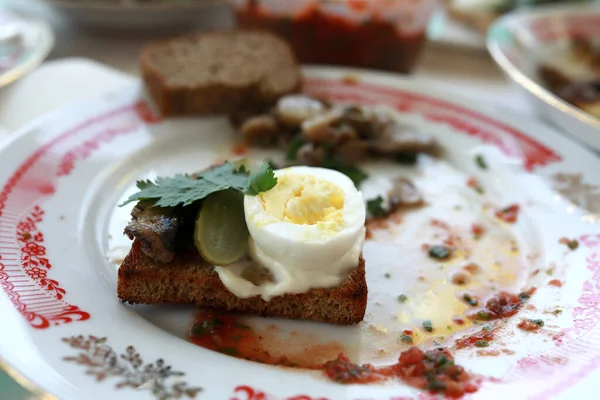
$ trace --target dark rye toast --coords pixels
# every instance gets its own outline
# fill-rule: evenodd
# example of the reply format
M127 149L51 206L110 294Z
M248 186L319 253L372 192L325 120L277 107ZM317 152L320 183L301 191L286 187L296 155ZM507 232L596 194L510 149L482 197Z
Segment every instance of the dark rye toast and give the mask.
M299 65L293 52L287 43L277 36L267 32L236 30L203 33L189 36L151 42L142 49L140 56L141 72L147 88L163 116L183 115L228 114L242 110L249 112L260 110L272 104L283 95L299 91L301 87L301 75Z
M131 250L120 267L118 274L117 296L120 300L133 304L159 304L168 303L193 304L201 308L266 316L348 325L357 323L363 320L367 303L367 286L365 276L365 262L361 255L357 267L340 286L334 288L312 289L305 293L284 295L275 297L268 302L259 297L243 299L237 297L224 286L213 266L205 262L194 248L179 254L169 263L162 263L149 257L142 252L140 240L135 239Z

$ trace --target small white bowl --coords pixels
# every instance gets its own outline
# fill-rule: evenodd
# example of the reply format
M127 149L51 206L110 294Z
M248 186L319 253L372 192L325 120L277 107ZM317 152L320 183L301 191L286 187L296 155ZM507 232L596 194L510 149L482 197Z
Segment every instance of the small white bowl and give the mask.
M600 4L541 6L529 9L525 9L510 13L497 20L490 29L487 36L487 47L495 61L518 86L533 105L536 111L544 118L596 149L600 151L600 120L559 98L544 87L538 76L537 70L542 61L548 61L565 56L574 37L586 38L595 43L600 40Z

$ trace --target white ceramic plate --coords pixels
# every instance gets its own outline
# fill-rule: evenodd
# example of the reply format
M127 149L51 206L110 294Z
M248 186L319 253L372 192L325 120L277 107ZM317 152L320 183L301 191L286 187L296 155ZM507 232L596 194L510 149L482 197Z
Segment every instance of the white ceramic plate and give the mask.
M46 22L32 18L25 17L21 17L7 11L0 9L0 87L15 81L35 68L44 60L53 47L54 41L54 36L52 30Z
M600 7L598 3L589 5L568 5L543 7L511 13L499 19L490 29L488 36L488 48L493 57L507 75L514 81L541 116L596 149L600 149L600 120L557 97L542 85L537 74L537 68L541 62L564 56L573 37L584 37L596 41L600 24Z
M468 398L589 398L589 383L600 376L600 229L596 212L600 212L600 160L554 131L536 122L442 93L433 85L384 74L336 69L306 68L306 92L335 100L385 105L396 110L400 119L436 136L447 151L442 161L422 159L415 168L383 163L365 165L371 177L362 188L369 198L386 186L386 177L409 174L424 194L429 206L403 215L399 223L380 228L364 246L370 299L364 323L348 327L247 316L243 322L265 338L264 346L294 357L333 358L342 350L357 362L392 363L408 345L397 339L404 329L413 329L415 343L424 348L455 345L455 340L482 329L482 325L461 327L450 320L469 308L460 300L465 289L485 298L501 288L515 293L534 286L538 290L517 316L493 325L496 337L486 349L470 348L453 351L458 363L479 374L480 389ZM54 113L26 127L0 150L0 316L0 358L9 373L60 399L254 399L352 399L428 399L432 397L400 383L346 386L328 381L318 372L290 370L250 362L200 348L185 339L196 310L186 307L130 307L120 303L115 296L117 266L106 256L128 242L121 235L129 210L115 206L133 190L136 179L197 170L215 161L232 156L232 130L223 118L185 118L165 121L156 116L137 84L121 91ZM451 284L451 277L468 261L465 252L443 265L428 258L421 244L442 239L431 218L444 219L469 247L469 260L478 262L483 270L466 288ZM488 211L516 202L522 207L517 224L501 224ZM542 318L546 326L537 334L524 333L514 327L523 318ZM471 225L480 221L487 231L479 242L471 237ZM580 241L575 252L558 242L561 236ZM486 192L481 196L466 184L476 176ZM281 154L264 151L247 153L254 159ZM473 159L483 153L488 169L482 170ZM435 330L429 335L420 324L429 318ZM406 303L396 301L400 293L409 296ZM550 280L560 280L562 288L549 285Z

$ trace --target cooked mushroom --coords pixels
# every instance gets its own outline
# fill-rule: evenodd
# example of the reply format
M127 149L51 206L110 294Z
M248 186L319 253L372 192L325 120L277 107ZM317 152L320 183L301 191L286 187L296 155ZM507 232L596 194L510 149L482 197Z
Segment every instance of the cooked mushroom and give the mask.
M356 106L347 106L344 110L343 120L351 125L357 132L360 138L367 139L377 138L383 135L388 126L393 122L390 116L378 111L370 110Z
M302 122L319 114L325 111L325 106L321 101L302 95L290 95L282 97L275 108L275 114L280 121L285 124L294 127L298 127Z
M183 219L179 214L179 209L171 208L153 207L152 201L140 201L132 210L132 219L126 227L124 233L131 239L138 239L142 244L141 250L150 257L164 263L171 262L175 255L176 236L183 223Z
M368 157L371 144L368 140L357 140L348 141L335 148L335 154L337 158L342 163L346 165L353 165L357 163L365 161Z
M315 143L323 143L335 146L357 138L357 134L356 130L342 119L343 113L342 109L332 109L323 114L318 115L304 121L301 126L303 136L307 141Z
M245 121L241 126L240 131L245 142L248 144L267 146L274 144L277 140L279 132L279 128L276 120L273 116L265 114L252 117Z
M316 146L312 143L306 143L299 148L296 155L296 159L300 165L315 166L320 166L325 158L326 157L326 153L324 148Z
M372 147L375 152L382 154L421 153L434 153L437 147L437 141L432 137L422 132L418 132L409 127L403 126L395 123L389 126L384 136L377 140Z
M421 193L408 178L398 178L394 180L392 188L388 191L388 199L391 212L403 207L411 207L423 205L424 201Z

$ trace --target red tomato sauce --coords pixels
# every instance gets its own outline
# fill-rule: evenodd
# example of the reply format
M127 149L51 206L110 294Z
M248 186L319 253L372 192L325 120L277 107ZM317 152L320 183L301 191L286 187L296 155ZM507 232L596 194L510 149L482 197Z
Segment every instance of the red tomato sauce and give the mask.
M409 32L404 32L397 26L399 21L389 21L380 16L372 15L367 22L352 21L344 16L322 11L315 4L292 16L276 15L263 8L255 1L250 1L247 5L236 8L236 17L239 28L265 29L275 32L288 40L301 63L323 64L366 67L389 70L405 73L413 68L425 40L425 25Z
M318 369L321 365L301 364L292 362L286 356L278 357L273 357L265 350L261 344L261 337L254 332L249 326L239 322L235 316L225 314L208 312L198 315L190 329L189 333L189 337L192 342L202 347L236 357L265 364L292 367L298 367L312 369Z
M512 294L502 291L496 294L487 301L485 309L478 312L469 317L472 319L488 321L511 317L511 316L515 315L524 304L535 292L537 288L532 288L517 295Z
M411 347L410 349L401 353L396 364L389 366L377 368L369 364L359 365L351 362L348 358L341 354L334 360L327 362L324 367L325 373L330 379L340 383L351 384L372 383L394 378L400 379L409 385L419 389L426 390L432 393L439 393L449 397L460 397L467 393L474 393L478 388L472 376L465 371L463 367L455 364L452 354L446 349L437 349L425 352L416 347Z
M527 332L536 332L540 330L544 325L543 320L538 320L524 319L516 326L520 329Z
M477 224L472 224L471 228L471 232L475 240L476 239L480 239L483 235L485 233L485 229L481 225Z
M492 342L495 338L495 331L491 329L487 328L483 328L482 330L471 335L460 338L455 341L457 350L458 349L473 347L479 347L481 348L488 347L490 342Z
M472 376L465 371L463 367L455 365L453 355L446 349L438 349L425 352L415 347L401 353L397 363L389 366L375 367L369 364L361 365L353 363L341 352L336 359L322 363L296 363L285 357L273 357L260 344L262 337L232 315L210 312L199 314L188 332L190 341L202 347L232 356L266 364L317 370L322 370L329 379L346 384L352 383L363 384L393 379L399 379L416 388L427 390L433 393L440 393L450 397L459 397L466 393L473 393L479 388ZM407 336L413 332L407 330Z
M552 279L554 280L549 281L549 285L557 287L562 287L563 284L562 281L561 281L557 279Z
M513 204L501 210L496 211L495 214L496 217L508 223L516 223L518 219L518 217L520 210L520 206L516 204Z

